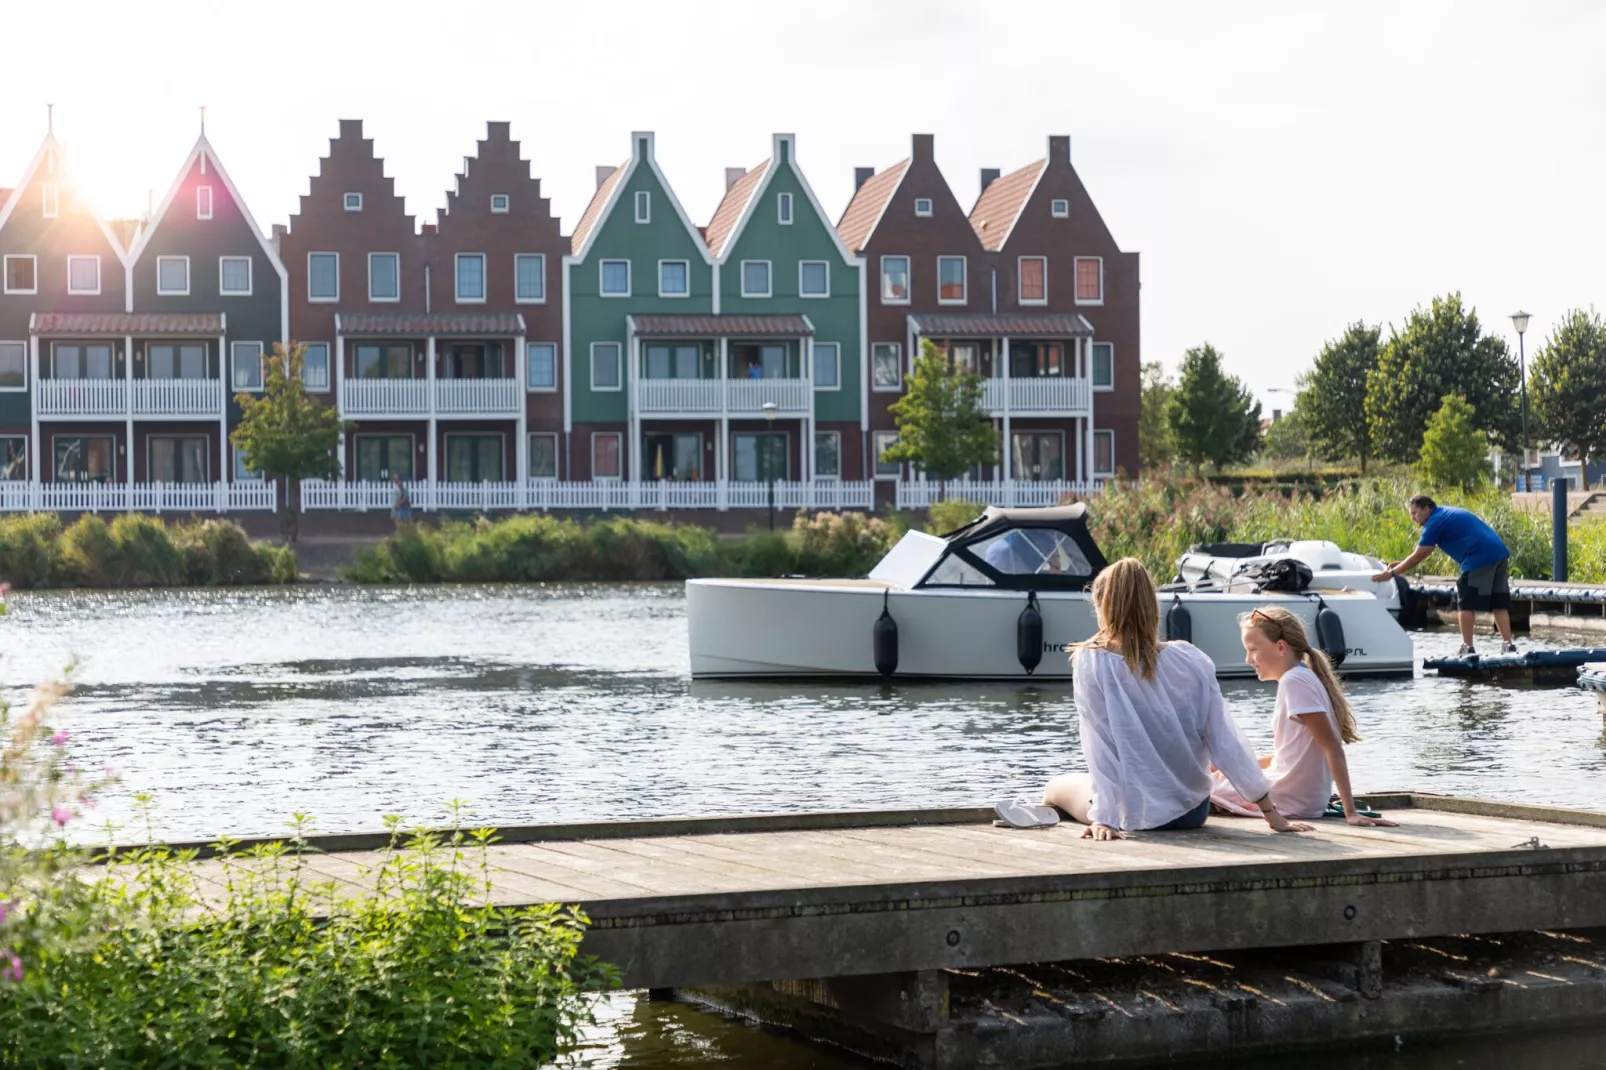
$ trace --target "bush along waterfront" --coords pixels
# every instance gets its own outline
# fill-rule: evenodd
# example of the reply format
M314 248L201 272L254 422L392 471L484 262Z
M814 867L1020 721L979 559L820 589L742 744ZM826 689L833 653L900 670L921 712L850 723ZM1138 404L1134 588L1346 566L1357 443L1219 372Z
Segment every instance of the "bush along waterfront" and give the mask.
M0 576L15 588L85 587L102 588L283 584L297 581L296 554L292 547L251 542L237 524L224 520L195 518L172 526L141 514L121 514L108 521L87 513L65 528L57 514L39 513L0 517Z

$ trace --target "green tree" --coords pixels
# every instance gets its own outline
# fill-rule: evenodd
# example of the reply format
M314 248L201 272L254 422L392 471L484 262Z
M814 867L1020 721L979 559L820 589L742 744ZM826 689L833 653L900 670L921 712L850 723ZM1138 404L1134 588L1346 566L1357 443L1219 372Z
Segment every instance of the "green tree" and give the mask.
M924 338L904 395L890 406L898 433L898 441L884 452L884 459L898 463L911 462L940 483L945 494L947 481L963 475L978 465L995 463L999 457L1000 437L982 405L983 384L975 373L950 368L947 354L930 340Z
M1142 369L1139 432L1140 469L1151 472L1170 464L1175 456L1167 420L1167 405L1174 387L1162 364L1156 361L1143 364Z
M1438 410L1430 419L1424 432L1419 462L1423 477L1434 486L1471 489L1487 481L1489 474L1488 458L1489 442L1487 434L1477 425L1475 409L1463 398L1452 394L1444 397Z
M1314 450L1321 455L1336 458L1358 457L1363 475L1372 452L1372 442L1366 412L1368 378L1378 361L1381 328L1357 321L1349 326L1340 338L1325 344L1305 382L1296 403L1304 429Z
M1262 455L1273 460L1293 460L1307 457L1310 453L1307 430L1302 412L1297 402L1295 408L1271 423L1262 440Z
M336 479L341 472L337 451L341 433L349 427L338 419L336 411L307 393L303 384L304 346L292 343L288 352L282 343L275 343L272 352L263 358L264 387L260 395L239 392L235 398L242 411L240 422L230 436L231 443L245 454L244 465L250 470L284 480L288 490L288 507L281 515L281 524L287 541L297 541L300 504L300 481L306 478Z
M1244 384L1223 371L1221 354L1208 343L1185 351L1178 382L1167 402L1166 421L1177 457L1197 470L1208 461L1218 474L1224 466L1249 457L1259 450L1261 407Z
M1478 429L1503 446L1515 446L1520 425L1518 364L1501 338L1482 334L1475 312L1465 308L1458 293L1433 300L1429 309L1416 308L1379 354L1377 365L1368 376L1365 409L1370 437L1377 454L1392 461L1409 462L1419 457L1424 429L1448 393L1462 396L1474 411Z
M1576 449L1585 465L1606 455L1606 321L1594 313L1575 309L1555 328L1533 361L1530 386L1532 413L1547 438Z

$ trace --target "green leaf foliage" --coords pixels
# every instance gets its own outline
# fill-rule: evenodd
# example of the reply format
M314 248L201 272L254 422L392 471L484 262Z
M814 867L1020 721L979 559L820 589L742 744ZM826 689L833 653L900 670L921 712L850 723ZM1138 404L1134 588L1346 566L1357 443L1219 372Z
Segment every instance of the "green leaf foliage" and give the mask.
M983 384L978 376L970 372L950 368L948 354L928 339L924 339L904 395L890 406L898 433L897 442L883 453L886 460L899 463L912 463L923 469L928 478L943 482L962 476L976 466L997 462L1001 438L982 405Z
M1369 377L1378 363L1381 328L1356 321L1348 327L1340 338L1325 344L1305 382L1296 404L1312 447L1319 456L1358 459L1363 473L1372 454L1372 439L1366 413L1366 400Z
M1424 434L1419 463L1424 478L1434 486L1472 489L1488 481L1490 473L1487 458L1489 447L1487 435L1476 425L1474 408L1458 395L1447 395L1430 421Z
M297 560L293 547L251 542L240 525L228 520L196 518L173 524L142 514L120 514L109 520L86 513L65 529L56 514L21 514L0 517L0 579L18 588L117 588L281 584L297 582Z
M1167 408L1174 386L1160 362L1146 362L1142 365L1139 428L1139 460L1142 471L1151 473L1172 463L1175 453L1167 417Z
M1575 448L1586 463L1606 457L1606 321L1594 313L1574 309L1553 331L1533 360L1530 387L1532 412L1547 439Z
M1166 420L1177 458L1197 470L1208 462L1218 472L1227 465L1253 456L1259 449L1261 406L1244 383L1224 372L1221 354L1209 343L1186 350L1177 383L1167 402Z
M1297 403L1295 408L1270 424L1262 440L1262 456L1274 460L1290 460L1308 457L1310 451L1303 413Z

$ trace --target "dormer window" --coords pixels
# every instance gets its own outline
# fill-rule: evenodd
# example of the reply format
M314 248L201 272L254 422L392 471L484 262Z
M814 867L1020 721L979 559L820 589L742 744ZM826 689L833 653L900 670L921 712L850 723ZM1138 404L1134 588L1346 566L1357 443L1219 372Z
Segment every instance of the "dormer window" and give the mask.
M57 184L53 182L45 182L41 188L42 208L43 218L56 218L59 210L59 193Z
M931 217L933 214L933 201L929 198L917 198L915 201L915 213L917 217Z
M510 206L510 197L506 194L492 194L490 198L490 209L493 214L505 214L509 212Z
M635 222L639 224L649 223L651 215L651 196L649 191L637 191L634 199L635 211Z
M363 195L359 192L347 192L344 196L344 210L348 212L361 212L363 207Z
M212 188L208 186L197 186L196 191L196 219L201 220L210 220L213 216L213 207Z
M777 205L778 211L778 224L783 225L790 225L793 221L793 205L792 194L788 192L783 192L778 195Z
M1051 213L1054 218L1068 218L1069 214L1068 204L1068 200L1064 199L1055 199L1051 201Z

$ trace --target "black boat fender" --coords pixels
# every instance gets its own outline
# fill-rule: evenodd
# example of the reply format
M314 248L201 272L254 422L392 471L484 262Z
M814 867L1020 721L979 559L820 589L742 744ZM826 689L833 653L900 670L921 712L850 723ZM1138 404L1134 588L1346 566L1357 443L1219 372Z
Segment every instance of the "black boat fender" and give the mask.
M873 657L875 668L882 677L891 677L896 671L899 659L898 632L896 621L890 614L888 601L890 592L884 591L883 611L873 626Z
M1316 616L1316 626L1317 644L1335 666L1342 665L1345 659L1347 651L1342 621L1338 613L1326 604L1324 600L1318 597L1318 608Z
M1164 620L1165 628L1165 637L1167 641L1191 641L1191 612L1180 601L1180 596L1173 594L1173 604L1167 609Z
M1028 592L1028 603L1017 619L1017 657L1025 672L1030 676L1042 660L1044 627L1035 592Z
M1416 628L1422 624L1422 607L1419 602L1415 591L1403 577L1397 575L1393 578L1396 588L1398 609L1396 619L1402 628Z

